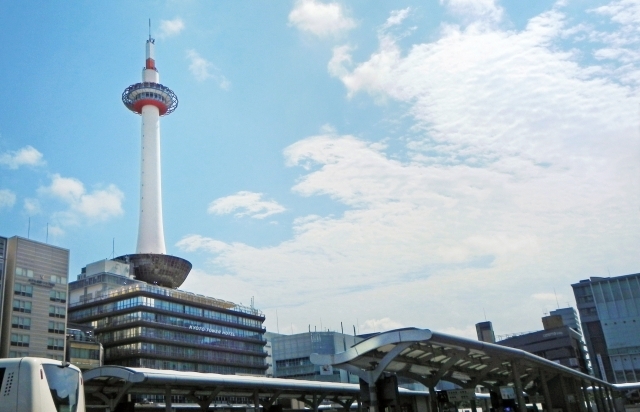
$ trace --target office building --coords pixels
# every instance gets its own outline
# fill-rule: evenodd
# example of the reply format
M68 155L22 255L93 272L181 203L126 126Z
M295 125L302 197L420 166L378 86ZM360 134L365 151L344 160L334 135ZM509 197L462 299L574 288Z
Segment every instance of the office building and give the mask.
M347 373L345 370L335 369L328 365L320 366L312 364L310 358L311 353L326 354L334 354L344 351L363 339L358 337L335 332L307 332L293 335L283 335L271 334L270 339L273 364L273 376L277 378L290 378L333 382L358 383L358 377Z
M558 315L542 317L544 330L520 334L495 342L499 345L515 348L529 352L567 367L574 369L583 373L589 373L589 364L586 349L583 344L581 335L571 327L563 324L562 316Z
M67 294L67 282L69 263L69 251L65 249L16 236L5 240L4 258L2 321L0 337L0 357L18 357L27 356L42 357L63 360L65 351L66 310Z
M640 273L614 277L592 277L572 285L579 313L582 330L588 349L595 375L599 378L615 383L640 382Z
M104 346L104 364L137 367L230 374L248 374L264 376L266 368L264 346L264 315L256 309L213 298L147 283L136 279L130 264L122 261L106 260L87 265L76 281L69 283L69 321L94 327L95 338Z
M562 318L562 322L565 326L569 326L582 335L582 331L577 311L572 307L568 307L564 308L560 308L550 311L549 314L551 316L559 316Z

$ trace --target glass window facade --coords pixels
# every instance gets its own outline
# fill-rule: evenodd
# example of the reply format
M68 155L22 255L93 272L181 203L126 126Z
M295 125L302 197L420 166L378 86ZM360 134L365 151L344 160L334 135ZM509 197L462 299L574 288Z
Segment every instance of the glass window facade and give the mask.
M640 382L640 274L629 275L609 278L602 278L594 277L572 285L578 308L581 322L593 366L597 376L602 377L611 382L621 383L632 382Z
M239 373L263 375L266 369L264 345L264 315L252 308L242 308L232 303L176 290L147 284L127 277L106 273L81 278L69 284L69 321L94 327L96 339L104 345L105 364L150 368L234 374ZM93 292L90 298L80 298ZM105 291L98 295L95 291Z

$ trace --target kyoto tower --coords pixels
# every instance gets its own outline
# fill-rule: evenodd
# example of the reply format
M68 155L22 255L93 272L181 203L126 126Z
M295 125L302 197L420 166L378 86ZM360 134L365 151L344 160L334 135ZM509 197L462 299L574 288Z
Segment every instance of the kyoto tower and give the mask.
M146 44L146 59L142 74L142 82L134 84L126 88L122 95L122 100L125 106L134 113L141 115L142 122L141 135L141 164L139 224L136 254L122 256L118 258L131 264L136 278L152 284L175 288L183 283L191 269L191 263L179 257L166 255L162 211L160 138L160 117L170 114L177 108L178 100L174 92L167 87L159 83L159 75L155 65L154 41L150 34Z

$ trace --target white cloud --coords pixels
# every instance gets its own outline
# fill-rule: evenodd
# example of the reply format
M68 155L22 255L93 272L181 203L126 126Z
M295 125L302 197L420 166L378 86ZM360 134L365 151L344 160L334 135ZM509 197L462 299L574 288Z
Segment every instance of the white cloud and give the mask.
M403 326L401 323L393 320L388 317L385 317L380 319L372 319L366 320L363 324L359 326L359 333L367 333L382 332L402 328Z
M11 208L15 203L16 199L16 195L11 190L5 189L0 189L0 209L5 208Z
M443 4L454 14L461 17L466 20L482 20L496 22L501 20L503 16L504 10L497 4L496 0L440 0L440 3Z
M26 214L30 216L36 215L40 213L41 213L41 207L40 203L38 199L30 198L26 198L25 200L24 198L24 203L23 207Z
M314 0L297 0L293 8L288 17L290 25L294 26L299 30L311 33L319 37L327 37L338 36L356 27L356 22L352 19L346 16L342 7L338 2L326 3Z
M176 18L172 20L160 20L160 32L159 37L162 38L170 37L178 35L185 27L183 20L180 18Z
M48 228L48 235L52 237L61 237L65 235L65 232L61 227L53 225L49 225Z
M123 214L122 203L124 195L116 186L112 184L103 189L97 189L88 194L83 183L77 179L63 177L58 174L53 174L50 186L40 188L38 193L48 195L57 198L67 204L69 209L57 215L68 224L76 224L82 219L92 222L97 221L103 221Z
M220 215L234 213L236 217L241 217L248 216L257 219L262 219L269 216L283 212L286 210L283 206L272 200L262 200L263 193L258 193L245 191L241 191L233 195L217 199L209 204L208 213Z
M558 300L558 296L556 294L552 293L536 293L532 295L533 299L537 300L554 302Z
M0 154L0 164L6 166L10 169L16 169L22 166L39 166L44 165L43 155L36 149L29 145L17 151L12 151Z
M445 27L437 39L404 48L391 36L379 30L379 48L361 61L355 61L348 46L336 48L327 70L344 84L348 96L359 94L399 105L413 124L391 154L385 145L328 129L292 144L284 150L286 164L303 172L293 186L293 192L305 197L327 197L346 209L343 214L298 216L293 223L293 237L274 246L256 247L241 243L225 242L200 234L187 235L178 245L184 250L211 253L211 273L202 272L190 281L201 290L214 292L219 282L211 282L211 276L223 278L243 292L258 290L266 310L277 307L280 314L303 326L309 313L323 313L324 324L361 323L357 319L391 319L399 324L470 333L473 323L484 320L483 307L499 333L539 328L539 304L550 296L537 291L557 288L560 296L571 296L570 284L591 276L606 274L609 264L620 274L637 272L640 193L638 189L637 88L620 80L619 74L580 62L574 50L564 50L557 40L566 34L565 16L555 9L532 18L524 30ZM632 66L624 75L640 75L638 68Z
M201 82L212 78L219 86L222 90L227 90L231 87L231 83L226 78L214 64L201 57L194 49L187 51L187 57L190 61L189 70L196 79L196 80Z
M411 8L408 8L397 10L392 11L389 18L388 18L383 26L383 29L387 29L394 26L400 25L409 15Z

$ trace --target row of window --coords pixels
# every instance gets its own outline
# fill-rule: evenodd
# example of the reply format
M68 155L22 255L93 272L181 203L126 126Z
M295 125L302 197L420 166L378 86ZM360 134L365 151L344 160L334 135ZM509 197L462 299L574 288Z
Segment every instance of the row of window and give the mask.
M27 317L17 316L12 316L12 328L22 329L26 330L30 330L31 328L31 319Z
M49 317L64 318L66 317L66 307L62 307L53 305L49 305Z
M24 276L30 278L34 278L34 271L30 269L25 269L20 267L16 267L15 271L15 275L20 276ZM67 284L67 277L63 276L54 275L50 275L49 277L49 281L53 283L62 284Z
M9 351L9 358L26 357L30 356L29 355L29 352L23 351Z
M168 104L167 100L161 95L157 93L147 92L143 92L134 97L136 101L137 100L148 98L152 98L161 101L166 104Z
M14 295L22 296L27 297L33 297L33 286L26 284L14 283ZM50 300L55 302L66 303L67 297L67 291L60 291L50 290Z
M312 365L312 364L309 357L303 357L301 358L290 359L280 360L276 361L276 366L277 368L281 368L295 366Z
M61 334L65 334L66 330L66 326L64 322L49 321L48 324L48 332L50 333Z
M139 311L120 315L108 317L91 322L91 325L96 329L141 321L151 322L161 324L176 326L185 328L196 333L212 333L222 335L245 338L254 339L262 341L262 334L258 332L218 325L204 322L148 312L143 312ZM77 312L70 314L70 319L75 321L82 322L82 318L78 317Z
M14 295L29 297L33 297L33 286L31 285L27 285L18 283L14 283Z
M127 329L103 333L99 335L100 342L104 343L117 342L126 339L137 337L144 337L160 339L170 341L206 345L253 352L258 353L263 353L263 345L259 344L223 339L199 334L187 333L148 327L136 327Z
M30 336L28 335L12 333L10 342L11 346L25 347L29 347L30 340Z
M220 365L215 365L200 363L163 360L151 358L136 358L134 359L128 359L114 362L110 364L132 367L137 367L155 369L160 369L182 371L188 371L206 373L231 374L249 374L264 375L264 368L255 368L239 367Z
M105 357L108 359L115 357L120 357L129 355L148 354L153 354L158 356L177 357L213 362L219 362L241 364L247 366L261 367L265 365L264 357L198 349L145 342L139 342L112 347L105 350Z
M131 284L131 280L127 278L122 276L103 273L104 274L95 275L81 279L75 282L71 282L69 285L69 290L81 289L90 285L100 283L104 283L116 285L126 285L128 281Z
M13 310L17 312L30 313L31 313L32 309L32 302L15 299L13 301Z
M47 347L47 349L52 350L64 350L64 343L65 343L63 338L48 338Z
M145 307L151 307L176 313L182 313L214 320L218 320L231 323L257 328L262 328L262 321L238 316L181 304L148 297L139 296L81 310L76 312L80 318L136 307L142 306Z
M70 356L71 358L84 359L100 360L100 350L98 349L79 348L71 347L69 350Z

